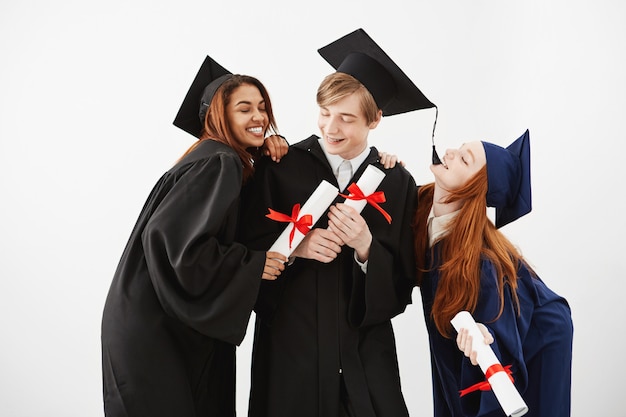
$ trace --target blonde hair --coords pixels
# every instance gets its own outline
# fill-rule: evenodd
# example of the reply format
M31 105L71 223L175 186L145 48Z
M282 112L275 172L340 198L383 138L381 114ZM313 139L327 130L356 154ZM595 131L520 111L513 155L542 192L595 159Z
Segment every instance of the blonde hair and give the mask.
M353 94L357 94L359 98L361 110L365 118L368 125L374 122L378 119L378 115L379 109L372 95L362 83L352 76L348 74L340 72L335 72L325 77L318 88L317 93L317 103L320 107L324 107L331 105L347 96Z

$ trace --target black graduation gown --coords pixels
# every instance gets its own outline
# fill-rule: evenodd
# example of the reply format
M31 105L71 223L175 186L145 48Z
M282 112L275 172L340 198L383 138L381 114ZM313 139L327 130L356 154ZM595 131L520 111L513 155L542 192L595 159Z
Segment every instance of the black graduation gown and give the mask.
M237 213L242 179L242 164L237 154L229 147L216 141L206 140L161 177L146 201L118 265L104 307L101 332L104 402L105 414L110 417L126 416L145 417L235 416L235 346L242 342L257 295L265 262L264 252L252 251L234 241L238 217Z
M503 314L494 322L499 307L497 273L494 264L485 259L481 263L481 278L478 304L473 315L474 319L488 327L495 340L491 347L503 366L511 365L515 385L529 408L526 417L570 417L572 348L573 329L570 308L566 300L549 289L542 280L532 276L530 272L524 265L520 265L518 272L518 296L520 304L520 315L513 307L509 286L505 291L505 302ZM479 367L472 364L457 347L455 338L445 338L438 332L430 315L440 276L436 267L424 279L420 288L430 345L433 386L434 412L435 417L460 417L464 416L497 417L505 415L492 391L474 391L461 397L459 392L485 380L485 376ZM434 245L433 255L429 252L427 265L434 254L434 267L439 265L438 255L441 243Z
M401 390L394 335L390 319L403 311L410 302L415 280L415 268L412 233L410 223L416 208L416 186L410 173L400 165L386 171L379 162L377 149L372 148L368 157L355 173L351 182L356 182L370 163L387 172L378 190L384 191L387 201L380 205L393 217L390 225L375 207L367 205L362 212L373 235L373 240L366 275L355 261L353 250L345 245L339 257L329 264L299 258L282 273L278 280L262 282L256 309L256 320L249 415L279 417L338 416L341 376L357 417L399 417L409 415ZM315 135L292 146L279 164L258 163L253 182L244 188L242 212L243 240L253 248L267 250L288 224L265 218L269 208L289 215L295 202L303 205L322 180L338 185ZM327 227L328 217L325 213L314 227Z

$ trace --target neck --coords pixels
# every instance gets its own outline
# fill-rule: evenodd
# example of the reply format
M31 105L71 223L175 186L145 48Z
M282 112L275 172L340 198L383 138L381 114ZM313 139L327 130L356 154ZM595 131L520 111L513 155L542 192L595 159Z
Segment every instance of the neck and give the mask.
M443 202L449 197L449 192L440 187L436 182L435 184L433 198L433 212L436 217L451 213L460 209L461 207L461 201L448 202L450 203Z

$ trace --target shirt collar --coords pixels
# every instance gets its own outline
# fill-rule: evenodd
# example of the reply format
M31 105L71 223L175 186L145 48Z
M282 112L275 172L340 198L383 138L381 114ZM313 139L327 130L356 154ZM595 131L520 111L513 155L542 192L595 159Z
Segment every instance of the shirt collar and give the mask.
M428 217L428 223L429 247L432 247L434 244L448 233L448 229L449 223L459 214L459 210L439 216L435 217L432 207Z
M321 137L318 141L331 167L334 174L336 175L338 170L339 166L344 159L338 155L329 154L326 150L324 144L322 143L323 139ZM350 159L349 161L351 164L353 174L358 169L368 156L370 152L371 147L366 147L361 153L354 158Z

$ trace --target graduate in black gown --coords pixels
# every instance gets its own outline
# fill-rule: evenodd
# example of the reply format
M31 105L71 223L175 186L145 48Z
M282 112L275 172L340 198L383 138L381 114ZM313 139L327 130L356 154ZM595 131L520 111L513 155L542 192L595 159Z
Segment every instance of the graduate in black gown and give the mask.
M416 255L420 272L418 278L430 344L435 417L505 416L494 394L484 383L486 377L476 363L476 352L471 349L472 341L465 328L456 334L449 322L460 310L469 311L482 329L490 346L503 366L509 366L514 383L528 407L527 417L565 417L570 415L573 326L568 302L549 288L499 229L531 211L529 131L506 148L487 142L476 141L466 143L458 149L447 150L441 163L430 166L436 182L419 187L419 206L415 221ZM487 207L495 207L495 224L488 218Z
M256 417L336 417L342 415L365 417L402 417L408 414L401 388L394 336L391 319L405 310L415 284L415 264L411 223L416 207L416 185L410 173L400 165L385 171L375 148L368 145L368 133L380 123L382 117L434 106L363 30L357 30L319 51L338 70L322 81L317 94L321 137L314 135L290 146L289 153L280 161L280 170L263 160L259 163L253 180L244 191L242 230L245 242L256 249L269 249L287 225L267 218L268 209L290 214L295 203L304 204L323 179L335 185L344 193L348 184L357 182L369 164L383 169L386 174L378 189L383 192L387 200L379 205L391 216L391 224L373 205L367 204L361 213L343 204L340 196L305 236L293 253L288 266L278 280L263 282L257 305L249 415ZM342 161L349 161L349 174L343 184L337 171Z
M267 134L277 131L268 92L257 79L243 75L233 75L207 56L193 82L173 124L199 138L180 160L159 179L146 201L117 267L104 307L101 332L104 409L106 417L222 417L235 415L235 348L243 339L262 279L273 280L282 272L286 258L277 253L251 250L234 240L238 219L238 205L242 183L252 175L252 150L262 147ZM274 145L279 151L281 138L273 136Z

